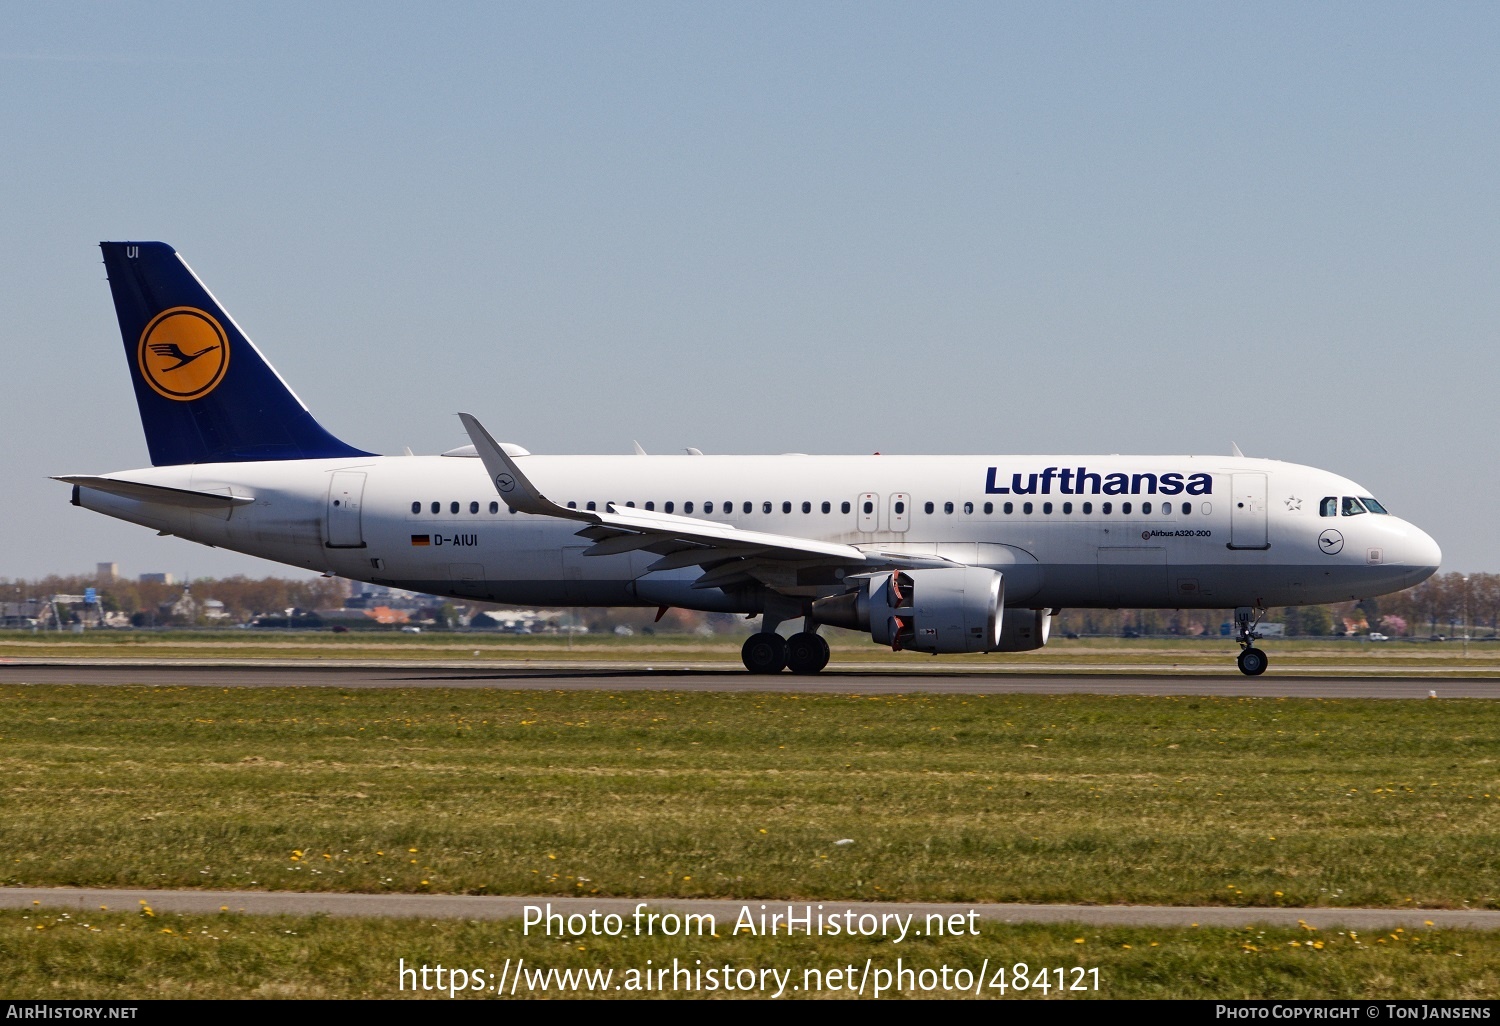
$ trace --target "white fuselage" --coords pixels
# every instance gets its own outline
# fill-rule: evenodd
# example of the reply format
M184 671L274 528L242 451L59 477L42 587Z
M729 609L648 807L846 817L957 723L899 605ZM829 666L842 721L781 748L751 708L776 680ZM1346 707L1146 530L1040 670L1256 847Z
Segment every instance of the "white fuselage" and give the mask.
M1431 538L1410 523L1388 514L1321 515L1322 499L1372 494L1345 478L1305 466L1238 457L1002 456L526 456L518 460L530 479L550 500L583 509L633 505L762 532L937 556L1002 572L1009 607L1226 607L1310 604L1362 598L1410 587L1435 571L1441 554ZM671 605L698 609L754 612L758 599L745 589L693 588L703 571L696 565L648 573L658 556L646 550L588 557L578 522L509 511L479 459L460 456L378 457L166 466L110 475L115 479L254 499L231 509L205 510L148 502L81 486L77 504L159 531L313 570L417 591L505 603L569 605ZM816 597L838 592L844 585L825 570L789 563L762 584L786 595Z

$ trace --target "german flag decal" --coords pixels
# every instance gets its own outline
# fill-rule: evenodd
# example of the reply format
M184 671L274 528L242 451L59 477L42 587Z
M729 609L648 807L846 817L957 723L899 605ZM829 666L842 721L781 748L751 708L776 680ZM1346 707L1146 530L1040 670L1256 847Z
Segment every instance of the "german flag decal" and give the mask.
M430 535L422 534L420 535L411 535L411 546L430 546Z

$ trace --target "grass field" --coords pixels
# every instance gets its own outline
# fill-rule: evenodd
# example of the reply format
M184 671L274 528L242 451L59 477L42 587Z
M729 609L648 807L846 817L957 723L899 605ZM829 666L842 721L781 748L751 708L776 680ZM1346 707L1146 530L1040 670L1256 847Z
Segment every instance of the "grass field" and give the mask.
M1500 989L1500 937L1488 932L1419 929L1370 934L1290 928L1109 928L986 924L979 936L909 939L900 944L874 938L734 937L729 924L719 924L718 936L567 938L524 935L521 923L166 914L146 908L129 912L0 911L0 992L10 999L137 1000L159 998L423 998L443 1000L491 1000L504 981L504 997L753 997L850 998L863 980L866 997L969 997L1074 1000L1097 998L1224 998L1492 999ZM462 976L413 973L402 979L401 966L461 968ZM566 984L548 971L611 973ZM1015 963L1024 963L1025 989L1016 988Z
M85 633L0 631L0 659L330 660L408 662L529 662L562 663L617 659L658 666L715 665L738 668L741 637L657 636L523 636L480 633L429 633L416 635L381 632L261 632L241 630L149 632L94 631ZM1056 638L1040 651L1019 654L933 657L910 652L894 653L848 631L831 630L826 633L834 652L834 668L854 664L927 673L997 671L1023 666L1028 672L1084 668L1100 672L1150 666L1232 673L1238 647L1228 638ZM1271 656L1274 672L1383 671L1500 676L1500 642L1456 642L1371 642L1354 639L1270 639L1261 643Z
M1314 906L1500 907L1495 853L1500 839L1500 708L1480 700L1304 700L998 695L842 695L104 687L6 686L1 689L0 883L423 892Z

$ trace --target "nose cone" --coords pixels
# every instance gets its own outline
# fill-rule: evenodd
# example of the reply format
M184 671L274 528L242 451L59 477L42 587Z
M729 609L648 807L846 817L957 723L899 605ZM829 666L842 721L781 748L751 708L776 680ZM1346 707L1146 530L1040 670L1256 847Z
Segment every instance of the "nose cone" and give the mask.
M1441 549L1433 538L1425 532L1411 524L1405 524L1402 562L1408 567L1409 586L1419 583L1431 576L1438 570L1441 563Z

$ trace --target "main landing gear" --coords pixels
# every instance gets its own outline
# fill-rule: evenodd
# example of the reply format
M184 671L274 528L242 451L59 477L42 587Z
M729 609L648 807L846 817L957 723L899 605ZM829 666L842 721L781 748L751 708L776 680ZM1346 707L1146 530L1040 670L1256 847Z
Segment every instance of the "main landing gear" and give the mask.
M1236 660L1241 672L1248 676L1258 676L1266 670L1269 661L1267 655L1264 651L1254 647L1254 642L1263 636L1254 630L1264 613L1263 609L1247 607L1240 607L1235 610L1236 640L1243 648Z
M751 635L742 646L742 662L751 674L775 674L786 668L797 674L809 675L821 672L830 660L830 649L827 641L817 634L812 624L804 624L804 630L785 639L775 632L773 623L770 629Z

